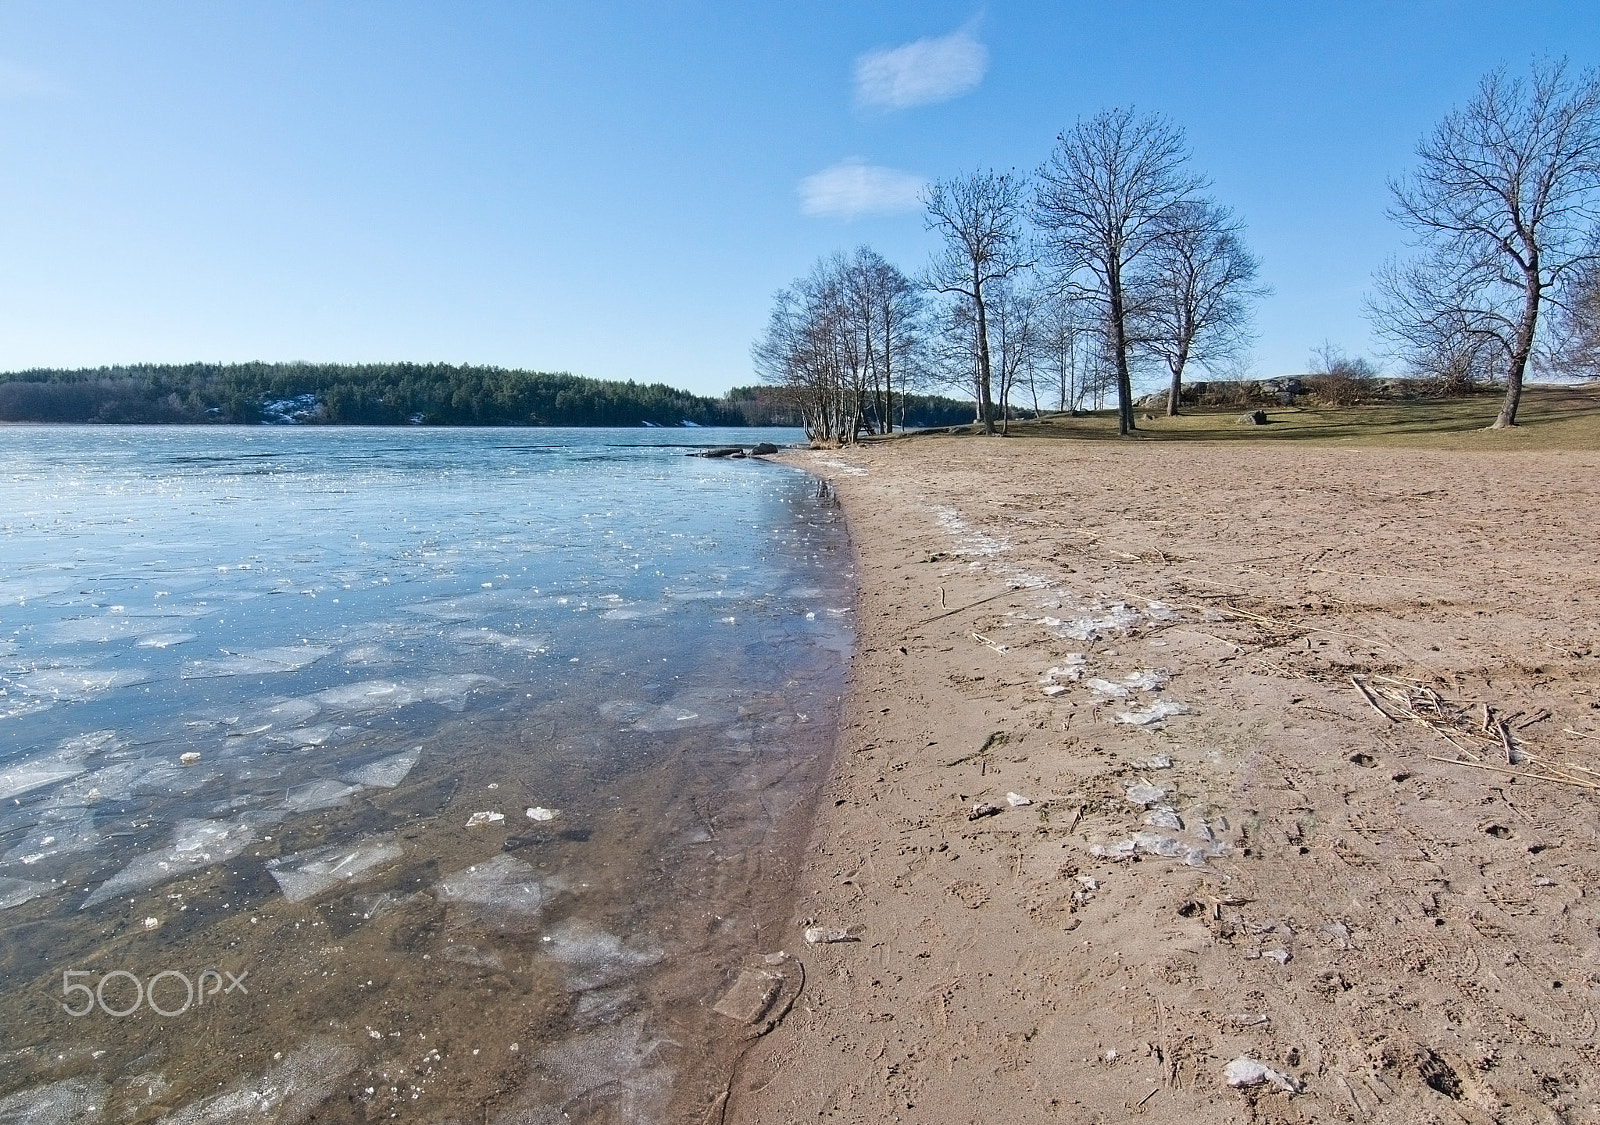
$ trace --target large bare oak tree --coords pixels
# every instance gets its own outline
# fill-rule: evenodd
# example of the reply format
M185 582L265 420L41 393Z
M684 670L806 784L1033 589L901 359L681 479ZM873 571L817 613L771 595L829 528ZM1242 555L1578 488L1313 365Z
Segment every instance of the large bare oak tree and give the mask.
M1378 275L1378 297L1371 306L1376 326L1420 367L1484 358L1506 380L1507 392L1493 428L1514 426L1526 373L1538 343L1546 305L1562 305L1566 286L1597 260L1595 235L1600 224L1600 78L1593 69L1574 76L1564 61L1535 63L1528 78L1510 76L1503 67L1484 77L1468 105L1451 111L1417 149L1418 166L1408 177L1391 183L1393 217L1410 231L1418 255L1405 263L1392 263Z

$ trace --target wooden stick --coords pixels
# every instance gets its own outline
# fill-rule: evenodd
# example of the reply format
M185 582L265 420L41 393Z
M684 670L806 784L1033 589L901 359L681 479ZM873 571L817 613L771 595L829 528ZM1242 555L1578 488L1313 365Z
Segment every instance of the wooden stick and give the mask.
M1514 751L1510 733L1504 720L1497 720L1496 727L1504 752L1505 760L1508 765L1516 764Z
M1580 737L1600 740L1600 735L1590 733L1580 732L1570 728L1563 728L1563 732Z
M1355 676L1351 675L1349 680L1370 706L1392 724L1397 721L1380 707L1368 691Z
M1466 760L1452 759L1428 754L1429 759L1446 763L1467 766L1514 777L1558 782L1592 790L1600 791L1600 784L1596 784L1553 776L1519 772L1494 765Z

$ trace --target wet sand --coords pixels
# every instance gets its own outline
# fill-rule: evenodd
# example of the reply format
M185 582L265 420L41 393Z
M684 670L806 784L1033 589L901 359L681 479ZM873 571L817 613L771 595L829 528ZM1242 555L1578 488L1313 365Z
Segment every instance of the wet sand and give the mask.
M860 578L858 637L839 751L807 853L784 947L805 961L806 987L788 1016L744 1057L725 1116L734 1123L873 1122L1600 1121L1600 917L1600 772L1600 589L1593 549L1600 512L1600 460L1592 453L1504 454L922 438L860 449L792 454L790 460L834 482L850 522ZM1235 1059L1254 1059L1278 1077L1234 1089L1224 1076ZM807 946L806 926L855 930L861 940Z

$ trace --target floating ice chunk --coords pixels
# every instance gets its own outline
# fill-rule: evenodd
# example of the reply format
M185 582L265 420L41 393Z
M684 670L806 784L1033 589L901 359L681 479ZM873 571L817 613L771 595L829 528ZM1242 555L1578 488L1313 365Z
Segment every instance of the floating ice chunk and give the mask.
M464 826L471 828L502 822L506 819L504 814L496 811L479 811L472 813Z
M267 869L279 886L288 902L295 903L315 896L337 884L355 881L378 866L402 858L402 850L391 836L383 835L348 845L326 846L273 859L266 864Z
M9 909L46 894L56 889L52 883L7 876L0 876L0 910ZM0 1111L0 1122L8 1120Z
M548 651L548 638L540 636L518 636L484 628L455 630L449 636L449 640L459 644L494 646L512 650L519 650L534 654L541 654Z
M1123 698L1129 695L1128 687L1097 678L1092 678L1086 681L1086 686L1096 693L1116 698Z
M136 643L137 647L163 649L186 643L195 640L199 634L192 632L163 632L143 636Z
M466 698L472 691L500 683L492 677L473 674L437 675L421 681L365 681L329 689L314 695L313 700L328 708L359 712L371 712L393 709L421 702L432 702L457 711L464 709Z
M1128 784L1125 788L1126 798L1130 803L1142 806L1146 806L1158 801L1166 795L1167 790L1161 787L1145 781L1137 781Z
M108 1098L109 1089L105 1083L93 1078L73 1078L19 1091L0 1098L0 1121L17 1125L86 1125L99 1120Z
M249 714L248 719L251 723L266 722L275 726L284 727L300 726L321 712L321 707L311 699L301 698L279 699L269 701L263 706Z
M95 829L93 814L82 814L79 809L70 807L62 811L79 814L69 821L57 815L44 818L44 822L25 838L6 852L0 863L32 866L60 855L92 850L101 843L100 833Z
M77 702L85 701L113 690L147 682L153 677L145 671L133 669L56 668L26 673L17 677L13 681L22 692L29 696L52 701Z
M392 788L400 784L420 760L421 746L372 761L347 771L342 775L344 779L356 785L380 788Z
M525 1081L515 1095L515 1102L493 1120L498 1125L521 1122L558 1125L582 1113L590 1121L643 1123L669 1120L674 1091L675 1072L664 1063L663 1041L648 1033L646 1015L639 1013L563 1038L540 1050L529 1062Z
M540 806L536 806L526 809L526 816L531 820L543 822L554 820L561 810L547 808Z
M280 807L294 813L301 813L322 809L342 806L348 803L351 797L362 789L362 785L350 785L331 779L318 779L287 790L285 799Z
M261 1075L238 1079L229 1090L187 1106L160 1119L157 1125L236 1125L269 1121L276 1125L301 1125L339 1088L346 1076L358 1066L359 1056L353 1048L333 1040L318 1037L292 1051Z
M7 763L0 770L0 799L7 799L76 777L86 771L87 750L75 746L63 744L52 751Z
M1228 1063L1224 1069L1223 1079L1229 1086L1239 1088L1257 1086L1270 1083L1292 1095L1298 1092L1298 1086L1288 1077L1266 1066L1259 1061L1242 1055Z
M304 645L268 648L245 653L230 653L220 659L193 661L186 665L182 674L185 679L256 675L299 670L310 666L331 653L332 648Z
M1117 722L1138 726L1147 726L1171 716L1187 714L1190 710L1188 706L1182 702L1163 700L1157 700L1146 709L1133 711L1117 712L1115 718Z
M183 820L176 827L172 844L167 848L137 857L120 872L104 882L88 896L80 909L90 907L119 894L140 890L236 857L255 839L255 827L249 823L208 820Z
M507 925L527 922L537 917L542 905L543 891L534 868L525 862L503 854L489 861L459 871L436 883L432 891L442 902L466 905Z
M183 753L179 757L180 764L187 766L197 763L201 760L202 755L198 752L191 751Z
M324 745L336 739L342 731L349 731L355 729L347 727L342 728L331 723L324 723L306 727L299 727L267 735L267 742L278 746L301 747L315 747Z
M368 666L385 666L397 663L401 659L388 650L379 645L359 645L345 650L341 655L343 661L348 664Z
M452 943L446 945L441 954L443 959L457 963L498 971L504 971L505 965L499 954L466 944Z
M1124 678L1124 684L1131 688L1143 691L1154 691L1159 689L1169 682L1170 677L1165 673L1154 670L1145 670L1131 673Z
M584 991L613 984L632 975L638 970L658 963L665 959L665 951L653 943L642 939L624 939L576 920L568 920L541 937L541 950L550 959L569 966L574 975L568 981L573 991Z

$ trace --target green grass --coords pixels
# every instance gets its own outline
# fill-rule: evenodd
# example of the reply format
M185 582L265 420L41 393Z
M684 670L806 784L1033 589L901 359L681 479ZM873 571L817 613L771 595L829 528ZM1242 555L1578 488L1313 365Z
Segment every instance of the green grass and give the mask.
M1341 408L1312 405L1264 407L1270 419L1268 426L1242 425L1237 421L1246 408L1191 408L1177 418L1136 410L1136 433L1119 439L1114 411L1096 412L1075 417L1057 413L1032 422L1012 422L1008 430L1013 438L1156 442L1176 441L1299 442L1304 444L1504 451L1533 450L1600 450L1600 387L1599 383L1576 387L1526 386L1518 413L1518 425L1510 430L1490 431L1503 399L1500 393L1445 399L1417 399ZM958 427L956 434L974 436L982 433L977 426ZM943 430L905 436L917 441Z

